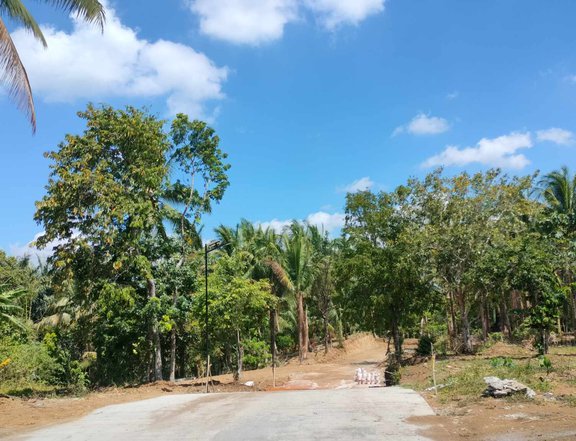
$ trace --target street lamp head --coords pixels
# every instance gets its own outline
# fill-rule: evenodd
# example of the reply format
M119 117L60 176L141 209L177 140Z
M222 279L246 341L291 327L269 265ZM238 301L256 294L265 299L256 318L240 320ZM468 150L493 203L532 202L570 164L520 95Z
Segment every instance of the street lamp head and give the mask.
M205 249L207 253L221 248L229 244L219 240L214 240L210 242L209 242L205 245Z
M205 245L206 249L208 252L213 251L219 248L223 245L221 241L217 240L213 240Z

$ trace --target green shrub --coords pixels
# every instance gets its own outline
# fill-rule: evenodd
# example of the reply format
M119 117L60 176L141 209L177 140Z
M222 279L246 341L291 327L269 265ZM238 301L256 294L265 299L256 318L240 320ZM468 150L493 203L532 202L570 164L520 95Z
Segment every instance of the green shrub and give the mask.
M416 350L416 353L423 356L432 354L432 350L434 346L435 340L433 336L426 335L422 335L419 339L418 344L418 346Z
M47 387L55 384L56 374L58 367L57 363L50 354L48 349L44 344L37 342L29 342L23 343L15 341L9 338L0 340L0 380L0 392L12 394L18 394L22 391L29 391L40 390L45 391L53 388Z
M539 363L539 367L541 368L545 368L547 373L547 375L549 375L553 368L551 360L546 356L542 355L538 357Z
M502 367L506 367L510 368L515 367L515 365L513 361L510 357L497 357L490 360L490 362L491 366L495 368Z
M244 367L248 369L256 369L264 367L270 362L271 356L267 342L261 340L251 339L243 341L244 353Z
M294 350L296 346L296 343L294 339L291 335L283 334L277 334L276 337L276 341L277 349L281 352L290 352Z
M53 382L68 389L71 393L81 393L85 392L89 383L84 367L90 365L73 359L69 351L60 343L57 333L47 333L44 337L43 342L49 354L55 362L56 366L53 376Z

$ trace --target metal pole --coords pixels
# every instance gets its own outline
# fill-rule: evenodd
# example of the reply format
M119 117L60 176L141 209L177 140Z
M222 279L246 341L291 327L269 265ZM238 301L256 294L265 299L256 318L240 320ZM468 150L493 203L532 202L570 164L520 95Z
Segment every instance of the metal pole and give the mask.
M271 338L272 360L272 374L273 378L272 382L272 386L276 388L276 370L275 372L276 364L276 337L275 333L276 317L276 311L275 306L271 311L272 320L271 329Z
M205 334L206 356L206 369L205 373L206 377L206 393L208 393L209 371L210 358L209 353L209 342L208 319L208 245L205 245Z

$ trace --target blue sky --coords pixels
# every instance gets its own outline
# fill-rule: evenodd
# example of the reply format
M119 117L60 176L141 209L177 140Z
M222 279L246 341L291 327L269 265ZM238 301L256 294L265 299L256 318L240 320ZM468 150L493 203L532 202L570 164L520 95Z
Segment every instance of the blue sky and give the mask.
M42 228L33 222L34 202L42 197L48 174L48 163L41 154L57 147L67 133L80 133L84 125L74 114L89 102L145 106L164 119L182 110L191 116L209 120L221 138L221 147L229 153L231 185L222 202L205 221L207 238L218 223L233 225L243 218L277 227L294 218L323 224L334 232L342 223L345 191L364 188L391 189L411 176L422 176L438 165L445 165L447 174L501 167L509 174L527 174L539 169L545 172L567 165L576 171L576 27L576 2L569 0L462 1L458 0L177 0L162 2L147 0L107 0L108 19L104 34L45 6L29 2L46 35L49 47L46 51L27 34L11 24L12 35L27 68L35 95L38 129L33 137L25 116L0 92L1 171L0 176L0 248L19 255Z

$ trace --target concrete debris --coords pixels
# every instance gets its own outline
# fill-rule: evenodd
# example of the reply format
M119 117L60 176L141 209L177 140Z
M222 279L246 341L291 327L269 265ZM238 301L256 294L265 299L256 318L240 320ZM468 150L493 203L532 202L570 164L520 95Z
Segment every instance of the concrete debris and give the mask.
M482 396L490 396L497 398L503 397L518 393L525 394L529 398L533 398L537 395L534 391L525 385L515 380L507 379L500 379L497 377L484 377L484 381L488 385Z
M448 384L440 384L438 385L429 387L424 390L428 391L435 391L444 388L448 386Z

